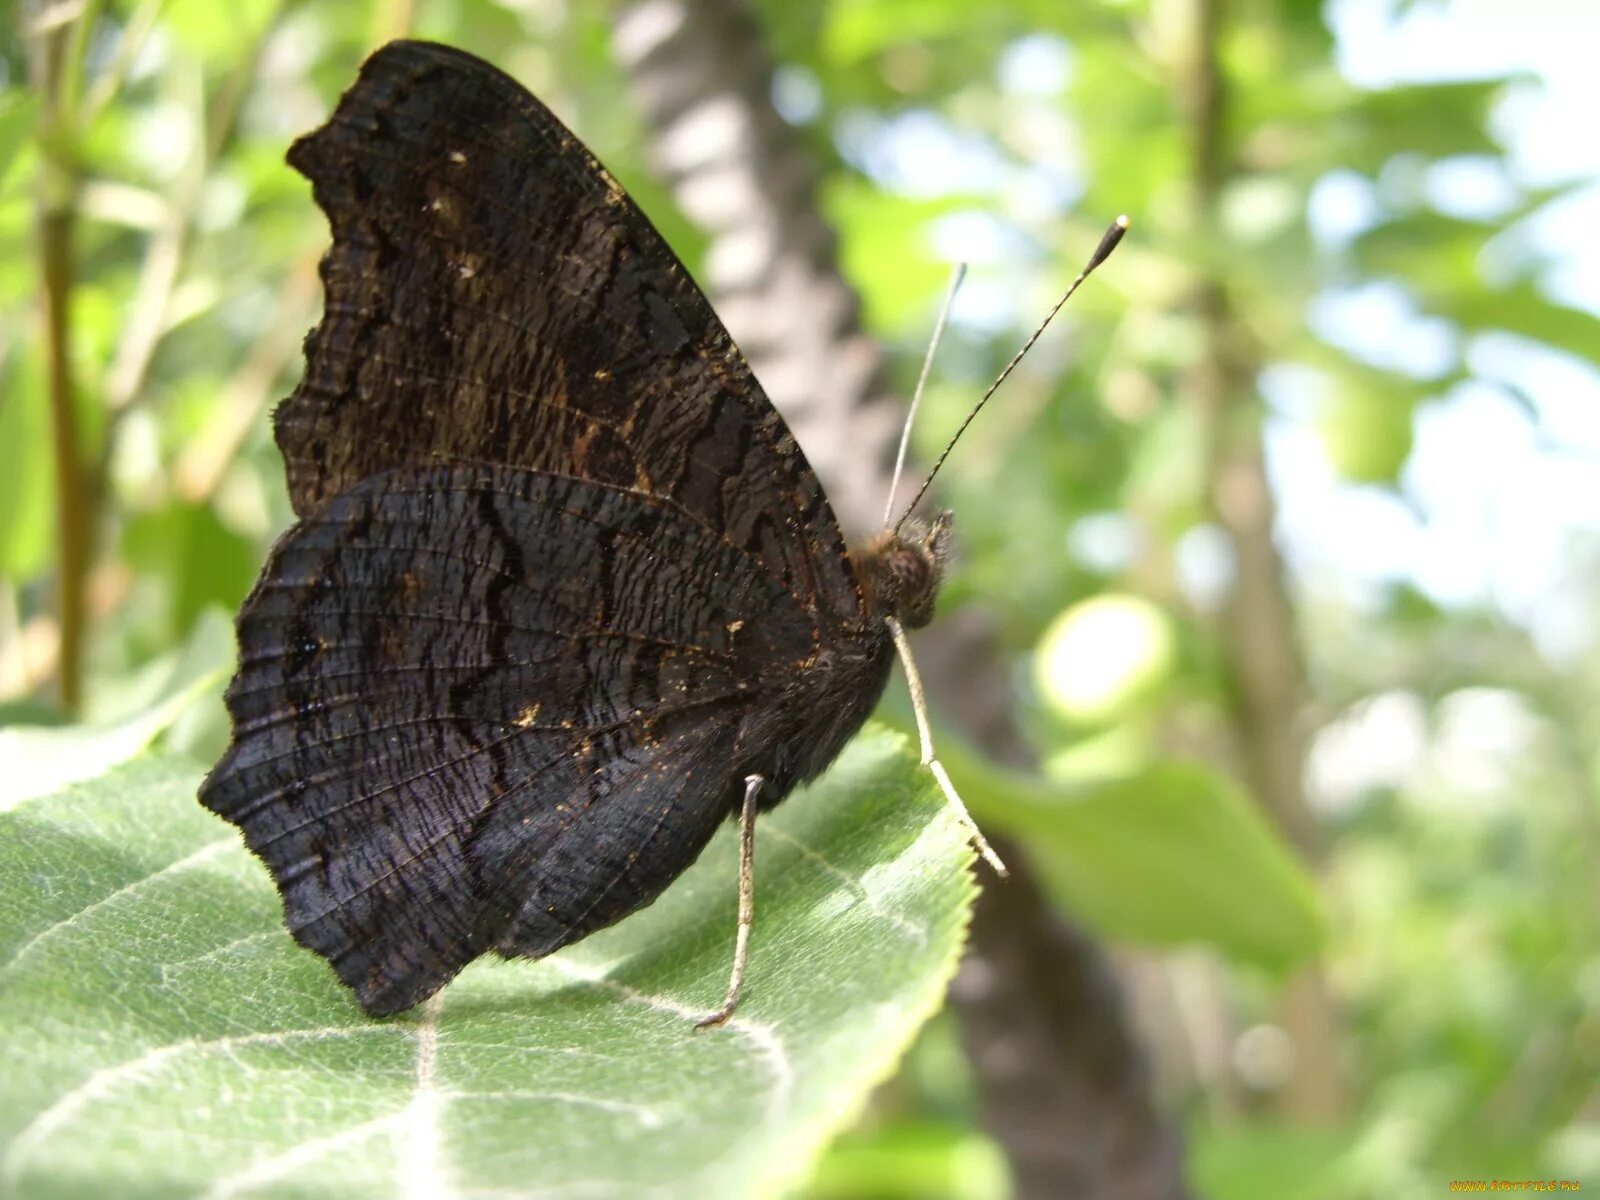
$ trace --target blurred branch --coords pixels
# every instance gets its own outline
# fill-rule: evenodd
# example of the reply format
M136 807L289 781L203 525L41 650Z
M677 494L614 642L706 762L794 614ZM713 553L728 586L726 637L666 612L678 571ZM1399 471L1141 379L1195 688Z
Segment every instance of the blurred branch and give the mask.
M1304 796L1306 674L1283 564L1273 537L1276 509L1265 467L1255 383L1261 364L1246 327L1234 315L1222 280L1210 275L1197 279L1193 302L1204 332L1203 348L1185 379L1185 393L1201 414L1213 511L1231 543L1237 574L1224 616L1224 634L1234 678L1234 736L1247 781L1291 841L1315 864L1323 852L1321 832ZM1217 247L1223 237L1217 209L1224 181L1235 168L1227 141L1229 112L1227 82L1217 56L1226 21L1225 0L1194 0L1194 35L1187 92L1191 150L1191 185L1198 244ZM1331 1120L1345 1111L1345 1089L1338 1057L1338 1021L1322 970L1312 966L1286 984L1280 1018L1295 1047L1296 1065L1281 1099L1286 1112L1305 1119Z
M74 14L59 8L34 8L28 41L31 79L42 100L37 210L39 237L39 279L52 432L58 533L56 606L59 625L58 688L63 709L74 713L81 704L86 580L95 513L78 422L78 388L72 354L72 295L75 283L75 203L79 172L76 115L86 31L98 6L85 4Z
M89 88L84 105L84 125L90 125L115 98L132 64L169 0L142 0L123 25L120 37L108 63Z
M70 321L73 262L74 217L69 208L47 207L40 214L40 266L45 322L45 346L53 438L58 525L57 570L57 609L60 628L59 693L63 708L74 713L80 706L84 634L84 587L89 553L91 510L76 411L77 391L71 360Z
M758 25L739 0L652 0L624 6L615 23L614 45L650 129L652 156L687 214L712 233L707 280L722 317L828 486L829 499L848 530L875 529L889 484L889 466L903 408L885 384L882 352L860 326L858 297L840 274L832 232L816 211L816 173L796 133L771 104L773 68ZM1185 1196L1178 1137L1150 1103L1143 1058L1128 1033L1120 996L1105 956L1032 886L1020 846L1004 851L1018 878L984 883L966 966L986 983L954 990L988 1127L1011 1161L1019 1197L1125 1200ZM1011 717L1011 689L979 613L963 613L918 636L918 653L934 689L955 704L988 753L1016 762L1027 753Z
M373 46L381 46L392 40L411 36L415 21L415 0L380 0L374 5L373 30Z

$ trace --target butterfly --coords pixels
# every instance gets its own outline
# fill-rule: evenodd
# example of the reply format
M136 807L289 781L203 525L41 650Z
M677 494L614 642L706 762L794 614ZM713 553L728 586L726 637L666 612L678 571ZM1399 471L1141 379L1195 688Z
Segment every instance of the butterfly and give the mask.
M202 805L235 824L277 882L291 935L327 960L370 1015L393 1014L425 1000L481 954L538 959L648 905L695 860L723 820L742 818L739 927L728 997L703 1025L726 1020L738 999L752 918L754 817L827 768L879 701L903 630L928 623L946 559L949 520L907 521L850 547L803 453L684 267L617 182L538 100L498 69L457 49L406 40L374 52L327 122L288 152L330 222L333 244L321 263L326 313L305 341L305 377L273 415L296 521L277 541L236 621L240 662L226 694L233 739L199 791Z

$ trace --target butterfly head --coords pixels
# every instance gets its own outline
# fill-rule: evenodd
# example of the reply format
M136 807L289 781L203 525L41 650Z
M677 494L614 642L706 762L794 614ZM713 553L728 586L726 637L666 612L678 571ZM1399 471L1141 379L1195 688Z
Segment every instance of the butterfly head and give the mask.
M855 558L871 606L884 615L896 617L905 628L919 628L930 623L948 552L952 520L950 512L941 512L930 524L908 519L896 530L886 530L871 541Z

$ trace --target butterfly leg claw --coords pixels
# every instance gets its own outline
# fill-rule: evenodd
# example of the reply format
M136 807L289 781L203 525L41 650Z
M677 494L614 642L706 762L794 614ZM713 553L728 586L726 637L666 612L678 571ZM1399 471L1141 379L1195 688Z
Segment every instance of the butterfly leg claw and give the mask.
M740 854L738 919L734 959L727 992L722 1005L714 1012L697 1022L696 1028L710 1028L723 1024L732 1014L737 1006L747 962L750 932L753 924L754 882L753 877L755 824L757 813L757 796L765 780L760 774L746 776L746 789L740 815Z
M1008 876L1007 868L980 831L957 792L944 767L935 756L922 683L903 628L897 619L889 616L886 621L906 675L919 735L922 765L930 771L950 804L974 849L1000 877Z

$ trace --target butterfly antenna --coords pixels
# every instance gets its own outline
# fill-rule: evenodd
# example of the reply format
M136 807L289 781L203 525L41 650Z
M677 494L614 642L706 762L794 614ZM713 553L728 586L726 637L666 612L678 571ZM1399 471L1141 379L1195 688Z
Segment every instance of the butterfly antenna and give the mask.
M1017 365L1033 346L1066 302L1090 274L1106 260L1122 239L1130 224L1128 216L1121 215L1109 227L1085 265L1032 334L1002 370L971 411L941 453L913 499L893 526L896 533L920 502L956 443L988 401Z
M912 399L905 418L886 504L883 521L886 527L893 514L895 494L905 465L911 431L917 413L921 403L936 351L945 329L955 296L964 279L967 268L966 262L959 262L954 268L924 360Z

